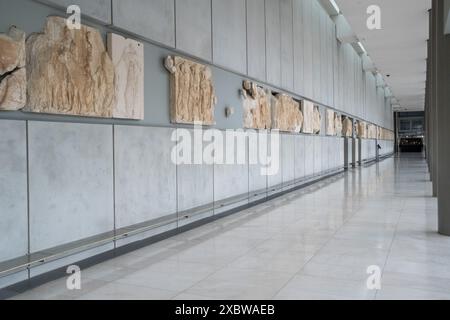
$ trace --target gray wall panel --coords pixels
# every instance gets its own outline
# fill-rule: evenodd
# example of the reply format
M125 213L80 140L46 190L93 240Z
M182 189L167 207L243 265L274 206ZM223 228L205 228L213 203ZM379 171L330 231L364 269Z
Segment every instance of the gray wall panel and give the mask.
M211 0L176 0L176 47L195 56L202 58L208 61L212 61L212 36L211 13Z
M266 50L267 72L267 81L272 84L277 86L281 86L281 32L280 9L280 4L279 0L265 0L266 12Z
M306 176L310 176L314 174L314 159L315 155L314 148L314 141L315 137L311 136L307 135L309 136L305 136L305 174Z
M37 0L40 2L57 5L58 7L61 6L64 10L70 5L77 5L80 7L82 15L86 15L99 21L106 24L111 24L111 0Z
M113 147L112 127L108 125L75 124L42 122L29 122L29 150L30 238L31 252L35 252L113 230Z
M312 72L313 88L313 96L314 100L318 101L322 101L321 96L321 40L322 42L321 35L320 10L321 10L320 4L316 1L313 1L312 4L312 25L311 25L313 53L312 54L312 58L313 68Z
M214 164L214 201L218 201L243 194L248 193L248 176L249 172L248 167L248 147L247 149L248 141L245 132L236 132L236 138L232 139L228 137L225 140L224 145L223 164ZM230 162L225 155L229 150L234 156L234 161ZM239 161L238 153L242 155L243 165ZM243 141L243 143L239 145L239 141Z
M171 47L175 47L175 7L174 0L113 0L113 24L118 27L139 35L143 37Z
M322 169L322 137L320 136L316 136L313 138L314 142L314 174L318 174L321 173Z
M264 1L258 0L247 0L247 36L248 58L247 62L248 70L248 75L257 79L264 81L266 80L266 50L265 27L265 8Z
M214 202L214 196L213 192L214 188L213 176L214 170L213 165L204 163L202 164L177 164L177 180L178 210L182 211L195 208L204 205ZM178 142L185 135L178 131ZM193 138L194 136L194 130L187 130ZM192 159L194 156L194 147L191 154ZM196 134L202 134L202 131L198 130ZM208 143L203 143L205 147ZM183 128L182 132L186 132Z
M291 182L295 180L295 136L293 135L282 135L282 168L283 168L282 172L283 176L282 180L284 184Z
M261 152L259 145L263 143L263 139L259 139L257 132L249 132L248 140L249 156L249 192L267 189L267 175L264 175L261 170L267 161L267 155Z
M304 95L304 51L305 47L304 42L304 37L303 6L304 0L293 0L293 36L294 66L294 91L300 95Z
M278 170L279 169L276 173L272 175L268 175L268 186L269 188L281 184L283 175L282 173L283 169L283 165L282 156L281 156L283 153L282 149L283 147L281 134L278 135L279 139L278 144L279 142L279 151L278 153L271 149L271 136L274 134L269 134L268 143L268 156L272 158L272 161L278 161L279 166ZM277 140L275 137L274 139L275 143Z
M314 98L313 81L313 73L315 69L313 66L313 33L312 6L313 0L303 0L303 17L304 33L303 31L304 39L303 47L304 53L304 90L305 96L310 98Z
M305 136L301 135L297 135L296 137L295 135L295 157L294 162L295 178L296 180L305 177L306 156L305 151L306 151L305 146Z
M294 67L293 44L293 0L280 0L281 29L281 83L282 87L287 89L293 91L294 85Z
M327 58L327 44L328 40L327 31L327 23L328 15L321 6L319 11L320 21L320 80L320 95L321 99L319 101L325 104L328 104L328 95L329 95L327 83L328 81L328 76L327 72L329 62Z
M245 74L247 73L247 54L246 49L247 45L246 34L246 5L245 0L230 0L226 1L218 0L212 0L213 28L213 61L217 64Z
M176 137L176 133L173 129L161 128L122 126L115 126L115 176L116 186L115 190L116 202L116 226L120 228L159 218L176 213L176 167L171 158L172 149L176 142L171 142L172 134Z
M26 144L26 123L23 121L0 121L0 224L0 261L9 260L27 254L28 248L28 222L27 199L27 167Z

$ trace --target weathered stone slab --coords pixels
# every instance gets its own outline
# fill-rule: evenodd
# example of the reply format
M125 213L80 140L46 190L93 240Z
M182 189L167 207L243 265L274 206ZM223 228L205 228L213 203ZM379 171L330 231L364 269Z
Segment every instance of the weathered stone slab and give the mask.
M322 115L321 117L320 111L318 106L314 106L313 127L313 133L316 134L320 134L321 130L321 121Z
M286 132L298 133L301 131L303 123L303 115L300 109L300 104L296 101L290 96L285 94L278 94L272 97L272 129L275 129Z
M242 92L243 104L243 111L244 128L251 129L271 129L271 114L270 101L269 99L270 93L266 90L249 81L244 81L243 86Z
M335 114L335 120L334 118L335 126L335 132L337 136L341 136L342 134L343 125L342 120L342 116L336 113Z
M366 122L362 121L358 121L357 124L357 134L358 138L363 139L367 139L367 126Z
M217 102L212 77L212 73L210 68L204 65L179 57L168 56L165 61L165 66L171 75L170 79L171 93L171 119L172 123L182 123L187 124L200 123L204 125L215 125L214 114L214 107Z
M314 131L314 104L311 102L303 99L302 104L302 108L301 108L303 115L304 119L302 131L303 133L312 134Z
M326 135L330 136L334 136L336 135L335 120L335 113L333 110L327 109L326 112Z
M345 117L342 122L342 132L343 136L348 137L352 137L353 133L353 122L347 117Z
M115 89L113 107L113 117L118 118L140 120L144 120L144 45L141 43L132 39L128 39L116 34L108 33L108 52L113 62L115 71L114 84Z
M28 89L26 111L33 112L99 117L111 117L114 98L114 67L105 47L101 36L98 30L84 25L78 30L67 29L65 18L51 16L47 18L43 33L32 34L26 41L27 51L27 67Z
M374 124L369 124L367 128L367 138L370 139L377 139L377 126L373 125Z
M0 34L0 110L18 110L24 108L26 101L26 94L25 47L25 33L12 25L7 34Z

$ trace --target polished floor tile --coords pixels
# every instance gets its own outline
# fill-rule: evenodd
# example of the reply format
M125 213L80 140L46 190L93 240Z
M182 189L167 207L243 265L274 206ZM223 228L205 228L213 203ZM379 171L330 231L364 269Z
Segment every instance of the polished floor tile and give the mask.
M391 158L374 165L356 169L243 211L97 265L82 271L82 290L68 291L64 279L54 281L16 296L15 299L174 299L178 300L229 299L297 299L301 300L376 299L450 299L450 238L437 235L437 200L431 197L431 185L425 161L419 155ZM379 271L381 289L368 288L368 279L373 278L373 266Z

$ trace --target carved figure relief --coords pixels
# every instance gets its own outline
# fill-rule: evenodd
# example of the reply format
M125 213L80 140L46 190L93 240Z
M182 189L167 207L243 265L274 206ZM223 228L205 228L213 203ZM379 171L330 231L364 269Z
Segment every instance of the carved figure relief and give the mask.
M14 26L12 26L6 34L0 34L0 110L10 110L10 111L22 109L26 103L26 71L25 67L26 63L25 40L26 34Z
M352 137L353 135L353 124L352 120L351 120L347 117L345 117L342 122L342 126L343 136L346 137Z
M335 120L334 118L335 126L335 132L337 136L341 136L342 134L342 118L340 114L335 113Z
M144 48L143 44L134 40L125 38L116 34L108 33L108 51L114 65L115 74L114 81L114 87L113 118L144 120Z
M311 134L314 133L314 105L312 102L305 100L304 99L301 103L301 108L303 115L304 118L302 132L307 134Z
M375 125L371 124L370 123L367 127L367 138L370 139L377 139L377 127Z
M336 134L335 121L335 113L333 110L327 109L326 112L326 135L333 136L337 135Z
M358 138L363 139L367 139L367 126L366 122L362 121L357 121L357 134Z
M321 130L321 119L322 117L318 106L314 106L314 116L313 129L313 133L316 134L320 134Z
M386 129L380 127L379 130L379 139L382 140L393 141L395 140L395 136L393 131Z
M287 132L298 133L301 131L303 123L303 115L300 109L300 104L296 101L290 96L285 94L278 94L272 97L272 112L273 118L272 125L272 129L276 129Z
M26 41L27 53L27 69L28 87L26 111L35 112L111 118L114 98L114 67L104 45L101 35L96 29L82 25L80 30L70 30L66 25L66 19L52 16L47 18L43 32L31 35Z
M179 57L168 56L165 60L165 67L170 72L171 100L171 119L172 123L178 123L191 124L198 122L207 125L211 125L215 124L214 117L214 107L217 101L213 84L211 69L208 67L198 63Z
M271 114L270 101L269 99L270 93L253 83L249 81L243 81L243 87L242 92L243 106L244 128L253 129L271 129Z

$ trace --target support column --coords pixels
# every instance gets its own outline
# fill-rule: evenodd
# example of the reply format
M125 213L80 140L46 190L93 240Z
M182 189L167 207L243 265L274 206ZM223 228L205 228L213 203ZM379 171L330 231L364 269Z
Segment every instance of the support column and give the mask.
M444 30L447 13L444 9L450 0L433 0L433 7L436 7L437 19L436 18L437 26L436 35L437 43L436 52L437 80L436 84L437 90L437 99L436 104L438 117L437 118L438 138L437 142L438 156L438 173L437 177L438 185L438 225L439 233L450 237L450 198L449 196L450 190L450 98L450 35L445 35Z

